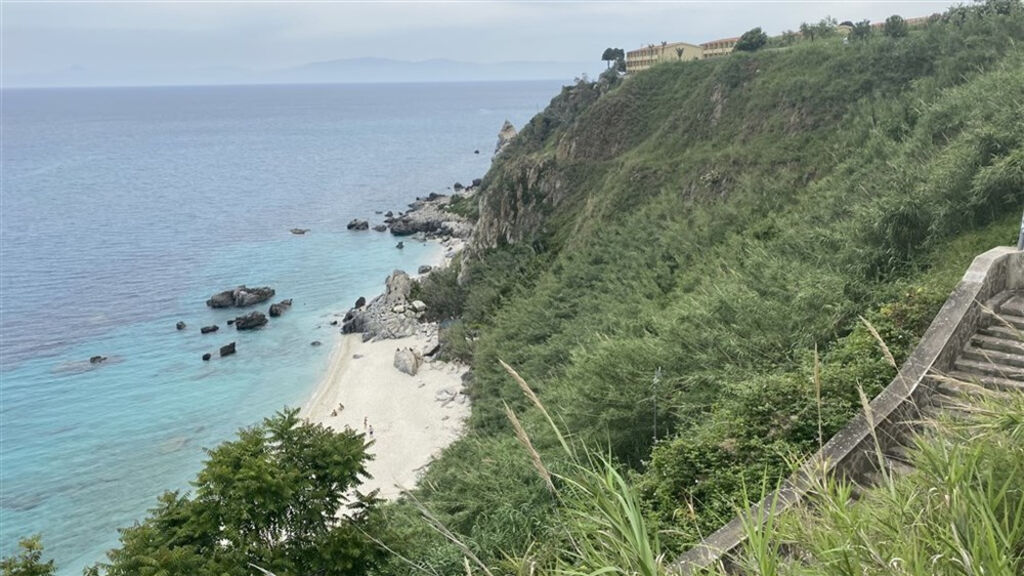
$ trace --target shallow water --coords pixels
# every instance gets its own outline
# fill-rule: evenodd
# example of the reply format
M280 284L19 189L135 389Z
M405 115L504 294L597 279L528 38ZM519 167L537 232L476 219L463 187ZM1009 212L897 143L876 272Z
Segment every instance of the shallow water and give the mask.
M506 118L521 126L556 93L557 83L176 88L4 91L3 190L0 229L0 492L2 553L10 553L17 538L38 531L64 574L77 574L116 542L116 529L138 520L163 489L184 489L202 463L203 451L286 405L301 406L327 365L333 328L328 323L358 297L378 293L388 273L438 259L439 246L406 241L402 251L389 234L346 231L345 224L354 216L380 222L379 212L401 209L411 199L485 173L498 129ZM293 298L293 309L260 331L239 333L224 323L238 311L211 310L203 303L213 292L240 284L274 286L278 299ZM238 354L217 359L216 348L236 340ZM200 325L219 324L216 334L199 335ZM87 360L96 354L110 359L94 367ZM305 236L289 234L291 227L311 228ZM174 329L178 319L189 324L185 332ZM199 358L204 352L215 353L208 363Z

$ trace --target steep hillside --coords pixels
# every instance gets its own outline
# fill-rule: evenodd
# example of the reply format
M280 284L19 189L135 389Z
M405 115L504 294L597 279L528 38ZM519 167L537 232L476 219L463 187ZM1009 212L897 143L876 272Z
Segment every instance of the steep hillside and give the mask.
M518 412L548 468L563 466L553 435L499 364L501 358L521 373L578 442L605 452L633 471L648 517L664 530L669 551L683 549L731 515L746 486L786 474L789 459L818 447L818 417L811 374L817 349L823 368L823 434L832 434L857 410L857 385L873 395L893 376L857 317L871 318L899 358L912 346L973 256L994 245L1014 243L1024 197L1024 23L1019 4L1002 2L951 12L904 38L875 37L846 44L828 39L717 59L661 65L627 79L568 87L525 127L484 178L477 235L464 270L425 282L422 297L459 318L448 331L447 353L471 360L474 370L472 431L432 465L416 497L488 563L506 557L548 562L565 548L558 509L507 422L504 403ZM424 566L449 574L460 567L462 552L415 521L413 505L386 508L387 544ZM381 572L408 570L398 560Z

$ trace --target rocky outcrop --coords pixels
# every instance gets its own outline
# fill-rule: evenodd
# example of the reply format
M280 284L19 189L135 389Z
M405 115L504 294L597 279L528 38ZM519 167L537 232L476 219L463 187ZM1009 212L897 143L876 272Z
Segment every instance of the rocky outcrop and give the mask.
M204 361L208 361L212 358L212 354L210 353L204 353L202 356L202 360Z
M498 139L495 151L496 155L501 153L511 142L518 134L516 129L513 124L506 119L498 135Z
M435 193L431 193L428 197L420 198L410 204L410 209L403 213L386 217L385 221L389 226L392 234L396 236L407 236L421 233L427 237L452 237L467 238L472 232L473 226L465 217L448 211L448 207L452 201L452 197ZM462 198L471 196L469 189L465 189Z
M366 220L354 219L347 224L347 230L354 230L361 231L369 229L369 224Z
M176 329L180 331L185 329L187 324L183 321L178 321L176 324Z
M388 230L388 226L385 224L380 224L373 226L373 230L377 232L385 232Z
M98 364L106 361L107 357L105 356L98 355L94 356L92 356L89 360L90 364Z
M237 330L250 330L260 328L268 323L268 319L262 312L255 311L243 316L235 317L234 324Z
M396 349L393 363L396 369L411 376L415 375L423 361L422 357L410 348Z
M417 318L423 314L415 311L408 300L412 287L412 281L406 273L397 269L386 279L386 291L363 306L350 309L346 314L342 324L342 333L362 333L364 340L397 338L413 335L418 327Z
M219 355L222 357L234 354L236 353L236 342L232 342L219 348Z
M433 268L432 266L428 265L422 265L418 267L417 273L423 275L421 274L426 274L430 272Z
M219 326L217 325L208 325L210 326L205 326L200 329L201 334L206 334L215 332L219 330Z
M207 306L214 308L245 307L261 303L271 298L275 295L274 289L270 287L257 287L249 288L243 285L231 290L226 290L213 295L206 303Z
M292 306L292 299L285 299L280 302L272 304L269 308L268 313L270 317L279 317Z

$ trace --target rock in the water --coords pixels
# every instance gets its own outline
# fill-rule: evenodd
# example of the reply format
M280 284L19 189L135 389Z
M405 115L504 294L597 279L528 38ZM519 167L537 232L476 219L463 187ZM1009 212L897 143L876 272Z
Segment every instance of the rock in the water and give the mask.
M422 265L418 267L418 274L425 274L430 272L433 268L432 266L428 265Z
M474 154L478 154L480 153L479 149L475 149L477 150L474 150Z
M314 347L320 346L322 344L319 340L315 340L310 343L310 345Z
M498 135L498 140L495 151L495 154L500 154L517 135L517 129L506 119Z
M404 242L400 241L396 244L396 248L399 249L403 249L404 247Z
M98 364L103 362L107 360L107 357L99 355L94 356L90 357L90 364Z
M229 326L234 324L234 320L232 319L228 320L227 320L226 324L229 325Z
M184 330L186 327L186 323L183 321L178 321L176 324L176 329L180 331L180 330Z
M204 361L208 361L210 360L212 356L211 353L204 353L202 356L202 360Z
M411 303L411 307L413 311L417 312L417 313L425 311L427 309L427 305L423 302L419 300L416 300Z
M347 230L366 230L369 228L369 224L366 220L354 219L347 224Z
M237 317L235 319L235 326L237 330L249 330L259 328L267 324L269 319L262 313L257 311L255 311L246 315Z
M234 354L236 353L236 342L232 342L224 346L220 347L219 351L219 355L222 357Z
M201 327L201 334L206 334L210 333L215 332L220 329L218 325L209 325L211 326L207 326Z
M366 298L364 297L360 297L356 300L355 304L355 308L360 308L366 305Z
M289 231L293 234L298 235L303 235L310 231L310 229L300 228L293 228Z
M410 348L405 348L396 350L394 358L394 366L400 371L409 375L414 376L417 372L419 367L422 362L422 358Z
M268 312L270 317L279 317L292 306L292 299L285 299L280 302L272 304L269 308Z
M237 288L220 292L214 295L206 302L207 306L214 308L243 307L254 305L267 300L274 296L275 292L273 288L269 287L259 287L249 288L243 285Z
M373 230L379 232L386 232L388 229L387 225L383 224L378 224L373 227Z

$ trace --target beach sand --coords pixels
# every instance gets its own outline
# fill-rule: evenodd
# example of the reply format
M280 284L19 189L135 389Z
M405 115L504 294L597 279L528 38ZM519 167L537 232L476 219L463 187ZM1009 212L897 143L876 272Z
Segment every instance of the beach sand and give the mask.
M457 438L470 411L470 401L461 392L464 367L440 362L425 362L415 376L410 376L393 367L395 349L408 347L421 352L432 339L422 332L414 336L399 339L363 342L360 334L337 335L326 375L301 413L308 420L339 430L349 427L360 432L369 432L369 426L373 428L372 445L367 449L375 458L366 465L372 477L359 488L364 494L378 488L382 498L394 499L405 489L413 489L421 471L438 452ZM334 416L330 415L340 404L345 407ZM364 430L364 417L368 425Z

